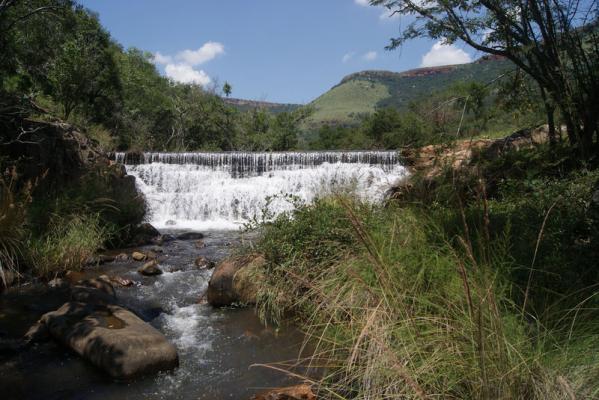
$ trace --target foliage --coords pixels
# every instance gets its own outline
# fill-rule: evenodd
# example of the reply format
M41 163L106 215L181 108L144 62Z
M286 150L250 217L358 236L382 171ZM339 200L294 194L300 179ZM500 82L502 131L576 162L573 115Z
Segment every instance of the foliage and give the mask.
M257 248L267 257L266 280L258 296L258 309L264 319L276 322L291 314L307 329L311 347L315 346L314 365L328 365L317 385L323 398L439 398L534 399L591 398L598 396L596 357L584 351L599 340L596 262L599 237L597 222L599 215L599 174L592 166L583 163L569 146L555 148L548 145L535 149L509 152L492 160L480 159L478 167L461 174L453 172L433 178L416 177L406 198L380 206L367 205L345 197L324 198L311 205L305 205L262 226L262 236Z
M578 144L581 155L587 158L596 152L599 133L596 115L599 111L597 96L599 92L599 39L595 25L597 21L596 4L592 2L572 2L564 0L536 0L524 3L514 0L477 0L456 2L443 0L414 1L410 0L371 0L371 5L384 6L394 13L411 16L411 21L398 37L392 39L389 49L393 49L414 38L425 37L450 43L462 41L476 50L492 55L507 58L534 80L538 86L544 101L549 125L553 135L554 124L553 109L557 106L566 125L571 143Z
M29 243L30 249L31 262L36 268L36 273L41 276L49 277L53 274L70 270L79 270L89 258L107 242L112 234L111 230L102 224L100 217L96 214L82 215L77 214L65 219L59 216L54 216L50 222L49 229L42 237L33 240Z
M26 210L27 206L30 201L30 185L28 184L18 190L15 188L16 184L16 174L13 169L9 177L1 177L0 182L0 284L7 285L7 274L19 275L19 265L24 257L25 251L26 227Z

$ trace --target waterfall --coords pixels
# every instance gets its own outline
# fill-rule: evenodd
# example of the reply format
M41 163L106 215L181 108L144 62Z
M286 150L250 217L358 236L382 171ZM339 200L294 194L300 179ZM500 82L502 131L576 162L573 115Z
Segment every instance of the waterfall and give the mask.
M374 202L380 201L391 184L402 178L407 173L395 151L366 151L332 152L277 152L273 153L243 152L209 153L205 152L185 153L116 153L115 160L125 164L128 173L136 177L138 187L145 194L150 210L150 222L158 228L174 228L204 230L234 229L255 218L274 216L293 209L295 202L311 203L316 198L339 192L352 192L365 201Z

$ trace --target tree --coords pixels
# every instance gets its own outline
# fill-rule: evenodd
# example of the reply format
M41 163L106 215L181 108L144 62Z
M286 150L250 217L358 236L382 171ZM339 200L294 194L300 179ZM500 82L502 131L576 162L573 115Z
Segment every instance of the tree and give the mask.
M232 91L232 86L227 82L225 82L223 86L223 92L227 98L231 95Z
M577 144L583 156L587 157L598 148L593 139L599 140L597 115L599 115L599 43L596 26L590 19L597 16L596 3L564 0L370 0L371 5L383 5L393 13L412 16L413 20L399 37L392 39L388 49L394 49L411 39L425 37L451 43L461 41L482 52L508 58L519 68L534 79L545 96L549 123L553 103L557 106L567 126L569 138L572 144Z
M50 94L63 106L63 116L66 120L76 108L83 108L87 114L94 117L102 122L110 117L115 102L119 101L121 92L120 78L114 56L115 49L108 34L101 26L96 18L84 11L77 11L78 29L72 38L68 39L62 46L61 51L48 75L52 86Z

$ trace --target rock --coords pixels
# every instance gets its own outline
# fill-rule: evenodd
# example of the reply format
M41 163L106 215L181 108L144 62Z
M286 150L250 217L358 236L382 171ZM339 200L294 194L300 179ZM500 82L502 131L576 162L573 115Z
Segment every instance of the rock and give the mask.
M145 264L139 269L138 270L139 273L143 275L150 276L159 275L163 273L164 272L160 269L155 261L150 261Z
M50 339L50 335L46 325L40 321L38 321L30 327L24 336L25 344L32 344L37 343L44 342Z
M224 260L217 266L211 278L208 286L207 295L208 302L215 307L229 306L237 303L250 304L254 304L256 300L256 296L258 289L259 275L263 273L262 270L265 264L265 260L263 256L259 255L250 255L248 256L235 257Z
M117 303L116 296L111 295L100 289L95 288L87 286L82 286L76 285L71 290L71 300L77 302L86 303L92 305L98 305L103 306L110 305L114 305Z
M129 287L133 285L134 283L132 280L124 278L120 276L111 276L110 279L110 281L115 283L121 286L125 287Z
M69 282L64 279L60 278L57 278L53 279L48 282L48 286L53 289L65 289L69 287Z
M82 272L69 270L70 271L66 271L65 278L70 284L74 284L84 279L84 275Z
M150 260L154 260L158 258L158 254L151 250L147 252L146 253L146 259Z
M196 240L203 239L204 237L203 233L197 232L186 232L176 236L177 241L178 240Z
M176 349L160 332L140 319L128 310L112 305L104 307L99 307L77 302L68 302L57 310L44 315L40 321L46 325L51 336L71 349L85 359L106 372L114 378L123 379L128 379L165 370L169 370L178 366L178 357Z
M163 248L162 248L159 246L154 246L149 250L156 253L161 254L164 252Z
M115 257L115 261L118 262L125 262L129 260L129 256L123 252Z
M177 224L177 222L173 220L169 220L165 222L165 225L169 226L173 226Z
M105 264L106 263L112 262L116 259L115 258L114 256L104 255L97 255L90 257L85 261L85 265L89 266Z
M206 244L202 241L204 240L197 240L195 243L195 247L199 249L206 247Z
M135 261L142 261L146 259L146 255L140 252L134 251L131 256Z
M215 267L215 263L212 261L203 256L200 256L195 259L194 264L198 269L211 269Z
M111 285L109 276L103 275L98 278L89 279L78 282L78 286L93 288L99 290L112 297L116 297L116 293L113 286Z
M159 231L150 224L148 223L143 223L136 227L132 235L132 238L129 243L133 246L140 246L153 243L161 236Z
M302 384L290 387L273 389L254 396L250 400L316 400L316 397L312 390L311 386L307 384Z

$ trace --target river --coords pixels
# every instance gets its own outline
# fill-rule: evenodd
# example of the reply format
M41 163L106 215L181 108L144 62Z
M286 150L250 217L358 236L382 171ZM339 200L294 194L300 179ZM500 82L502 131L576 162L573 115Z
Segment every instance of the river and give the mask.
M127 172L136 177L138 186L148 200L150 222L164 233L175 234L186 231L204 232L204 247L197 247L194 240L172 240L157 249L149 245L141 250L160 250L159 263L165 273L157 277L144 277L135 272L140 265L133 260L112 262L86 269L81 277L93 277L106 273L134 280L137 284L129 288L116 288L119 302L161 331L178 349L181 364L176 370L127 382L116 382L60 345L49 342L14 351L0 349L0 385L5 399L247 399L261 390L293 383L285 374L254 365L281 362L297 364L304 338L298 327L286 326L275 329L263 326L252 309L214 309L201 300L213 271L196 269L192 262L200 255L218 262L240 246L247 245L256 239L256 233L244 233L240 228L253 220L272 217L292 209L294 201L308 203L331 192L350 191L368 201L380 201L389 185L406 174L394 152L316 152L312 153L146 153L134 160L123 154L117 154L117 160L126 164ZM65 299L45 285L30 283L0 296L0 337L4 342L17 341L42 314L58 308ZM302 365L295 372L310 373ZM124 249L128 254L135 249Z

